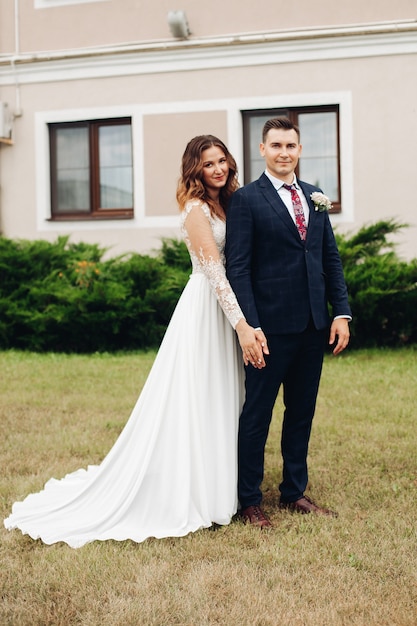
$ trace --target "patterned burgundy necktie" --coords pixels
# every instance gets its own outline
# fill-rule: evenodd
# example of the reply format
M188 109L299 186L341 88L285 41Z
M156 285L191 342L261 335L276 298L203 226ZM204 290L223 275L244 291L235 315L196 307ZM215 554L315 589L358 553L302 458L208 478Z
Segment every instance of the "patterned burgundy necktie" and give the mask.
M304 213L301 201L296 189L294 185L289 185L285 184L282 186L291 192L291 197L295 215L296 224L301 240L305 241L307 233L307 227Z

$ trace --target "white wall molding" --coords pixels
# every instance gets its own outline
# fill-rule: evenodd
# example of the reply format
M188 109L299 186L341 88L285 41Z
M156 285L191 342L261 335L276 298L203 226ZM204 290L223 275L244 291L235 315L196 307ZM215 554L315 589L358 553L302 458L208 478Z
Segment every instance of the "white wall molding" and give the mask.
M85 4L95 2L101 2L106 0L34 0L34 9L46 9L54 7L61 7L65 5Z
M72 80L210 69L277 64L417 53L417 20L398 23L315 30L290 31L195 40L152 42L145 44L130 44L108 47L32 53L16 55L0 55L0 85L15 84L16 79L22 84L65 81Z

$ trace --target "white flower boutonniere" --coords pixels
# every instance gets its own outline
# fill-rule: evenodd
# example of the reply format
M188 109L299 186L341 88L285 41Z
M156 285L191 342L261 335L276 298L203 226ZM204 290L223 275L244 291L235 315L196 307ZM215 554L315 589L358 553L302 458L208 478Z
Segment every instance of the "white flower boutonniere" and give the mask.
M310 196L313 202L315 207L315 211L323 212L328 211L332 208L332 204L330 200L327 196L320 192L313 192Z

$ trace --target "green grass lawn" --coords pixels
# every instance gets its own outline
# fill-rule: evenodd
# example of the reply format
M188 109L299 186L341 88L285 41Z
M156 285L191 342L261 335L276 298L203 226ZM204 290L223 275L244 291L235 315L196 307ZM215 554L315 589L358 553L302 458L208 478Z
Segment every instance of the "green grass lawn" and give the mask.
M279 444L282 403L278 398L267 448L263 503L275 527L268 533L236 522L216 530L203 530L181 539L149 540L139 545L132 542L95 542L75 551L63 544L48 546L1 527L0 625L167 626L279 626L415 626L417 622L417 537L416 526L417 462L416 431L417 349L348 352L339 358L326 357L310 448L310 496L340 513L338 519L303 516L276 509L281 467ZM101 460L122 430L153 361L154 353L80 356L13 352L0 352L1 426L1 517L7 516L13 502L42 487L46 480Z

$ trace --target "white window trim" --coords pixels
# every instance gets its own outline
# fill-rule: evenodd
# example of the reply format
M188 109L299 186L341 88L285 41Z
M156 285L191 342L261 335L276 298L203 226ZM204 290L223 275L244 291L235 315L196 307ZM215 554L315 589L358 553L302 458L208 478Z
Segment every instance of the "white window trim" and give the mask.
M241 110L252 109L310 106L332 104L339 105L341 186L342 192L342 213L331 215L332 224L354 222L353 187L353 150L352 137L353 133L351 93L346 91L297 94L280 94L258 97L199 101L155 103L133 106L93 108L39 112L35 115L36 207L38 232L49 232L70 233L74 231L89 231L122 230L134 228L178 228L180 219L176 216L162 216L150 217L145 215L145 191L143 127L143 117L155 114L207 111L227 111L228 131L227 144L236 161L240 172L243 173L243 138ZM87 119L108 119L122 117L132 117L132 136L134 171L133 187L134 191L134 218L127 220L87 220L51 221L49 140L48 123L74 122Z
M144 203L143 159L142 151L139 147L143 146L143 139L141 117L134 107L103 107L105 108L82 109L40 112L35 114L35 143L37 228L38 232L63 232L101 230L122 230L134 227L157 226L161 218L146 218L143 211ZM48 123L57 123L74 122L89 119L116 119L130 116L132 120L132 140L134 169L133 174L134 218L125 220L116 219L102 220L92 219L87 221L81 220L55 221L51 219L50 159ZM175 218L174 226L178 226L178 218ZM162 218L164 227L166 218ZM155 219L157 223L152 223Z

